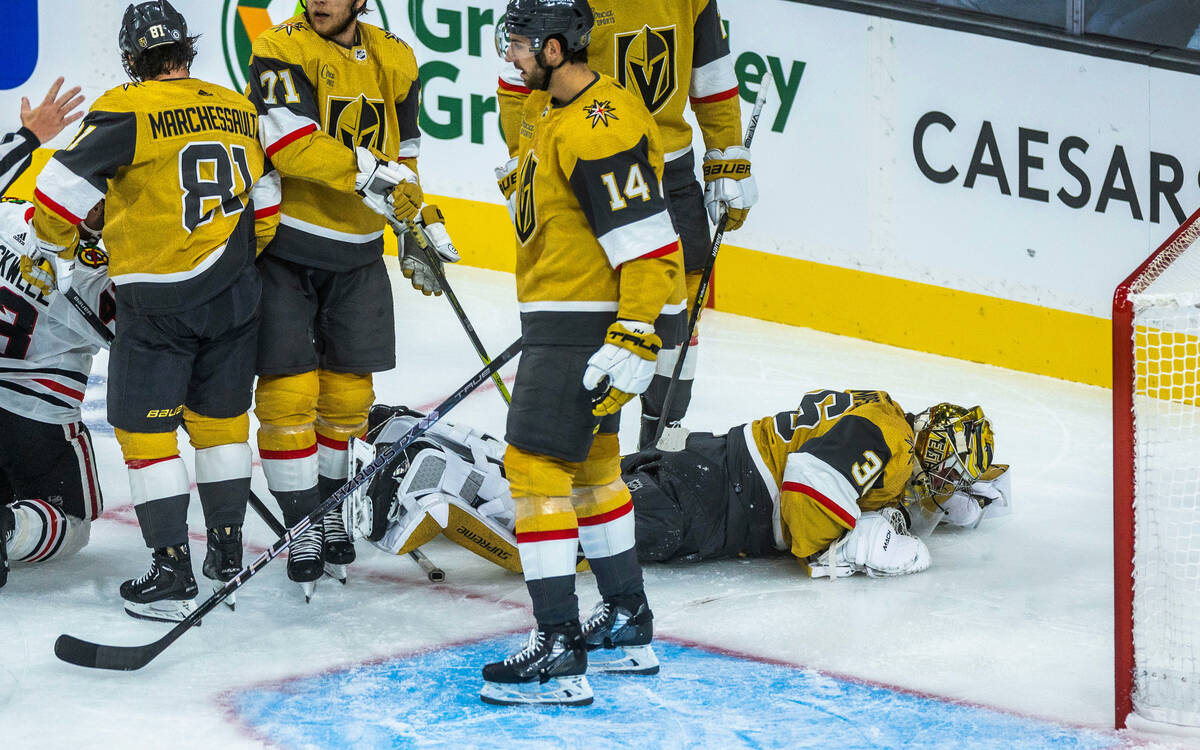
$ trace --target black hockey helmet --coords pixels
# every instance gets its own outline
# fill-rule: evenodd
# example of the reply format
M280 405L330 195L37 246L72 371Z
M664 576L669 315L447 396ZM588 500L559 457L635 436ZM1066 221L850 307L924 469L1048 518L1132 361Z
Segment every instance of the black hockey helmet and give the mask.
M131 67L129 60L138 61L148 50L166 45L187 42L189 38L186 20L167 0L151 0L127 6L122 20L118 41L126 71L133 79L138 80Z
M519 35L530 38L530 51L536 54L541 51L546 40L553 36L562 37L566 53L576 52L588 46L594 24L594 16L587 0L509 0L505 15L505 30L508 36Z

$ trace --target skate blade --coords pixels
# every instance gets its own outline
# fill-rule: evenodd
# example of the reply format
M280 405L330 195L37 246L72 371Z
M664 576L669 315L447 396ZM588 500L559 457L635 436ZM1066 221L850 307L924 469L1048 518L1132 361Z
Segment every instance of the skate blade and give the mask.
M124 607L127 614L137 619L161 622L178 623L196 610L195 600L163 600L147 603L125 602ZM200 625L199 620L196 625Z
M347 565L341 565L327 562L324 566L324 571L326 575L339 582L340 584L345 585L347 578Z
M315 592L317 581L308 581L300 583L304 594L306 603L310 603Z
M485 681L480 693L481 700L485 703L493 705L548 705L585 706L593 703L593 693L586 675L569 676L552 678L544 683L536 682L508 684Z
M641 675L650 675L657 674L660 668L658 659L651 645L618 647L610 649L599 649L588 652L588 671Z
M236 611L236 592L231 592L223 601L224 604L229 607L231 611ZM214 594L218 592L224 587L225 583L216 579L211 579L212 586L212 590Z

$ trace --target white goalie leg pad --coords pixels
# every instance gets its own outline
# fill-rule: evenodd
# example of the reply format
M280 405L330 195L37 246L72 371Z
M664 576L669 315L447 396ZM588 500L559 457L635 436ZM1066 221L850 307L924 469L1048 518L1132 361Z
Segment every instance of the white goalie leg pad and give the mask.
M929 550L920 538L899 533L885 517L877 512L863 514L858 520L855 527L836 544L835 553L839 565L849 565L857 572L865 572L872 577L895 576L920 572L928 568L931 562Z
M403 555L423 545L437 536L450 524L450 508L447 497L439 493L432 493L419 498L404 495L397 507L398 518L391 521L382 539L373 543L379 548L396 555Z
M526 683L501 683L485 681L479 694L484 702L499 705L548 704L563 705L587 705L593 702L593 692L585 674L551 678L544 682L535 681Z

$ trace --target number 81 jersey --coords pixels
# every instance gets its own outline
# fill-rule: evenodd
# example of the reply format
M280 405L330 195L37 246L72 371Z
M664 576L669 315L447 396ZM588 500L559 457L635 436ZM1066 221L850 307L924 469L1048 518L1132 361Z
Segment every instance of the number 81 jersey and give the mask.
M254 211L247 210L251 190L264 172L265 154L258 140L258 117L251 103L238 92L196 79L188 78L125 84L106 92L93 105L74 140L51 159L38 177L35 199L38 209L34 222L39 238L63 246L74 245L76 225L101 198L106 198L104 238L110 257L110 275L123 302L145 313L171 313L200 304L226 288L254 260Z
M796 410L784 412L749 423L744 428L747 448L768 489L773 489L775 537L777 548L789 548L798 557L804 558L825 548L847 529L853 529L861 513L897 503L912 475L914 463L913 443L914 433L904 412L884 391L862 390L820 390L807 393Z

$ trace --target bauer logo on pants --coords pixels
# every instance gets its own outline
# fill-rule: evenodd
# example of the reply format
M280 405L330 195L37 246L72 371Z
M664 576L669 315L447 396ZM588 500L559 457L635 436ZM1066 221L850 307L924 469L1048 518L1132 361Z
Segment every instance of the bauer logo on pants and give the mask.
M641 95L648 110L654 115L670 100L678 85L676 58L676 36L675 27L652 28L646 25L640 31L615 35L615 69L619 83L624 87Z

